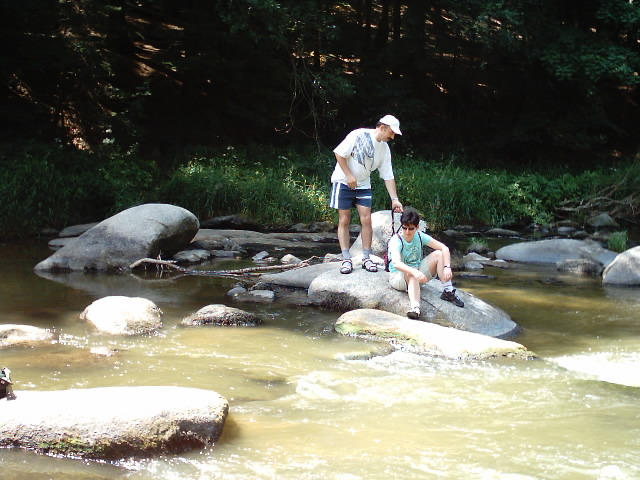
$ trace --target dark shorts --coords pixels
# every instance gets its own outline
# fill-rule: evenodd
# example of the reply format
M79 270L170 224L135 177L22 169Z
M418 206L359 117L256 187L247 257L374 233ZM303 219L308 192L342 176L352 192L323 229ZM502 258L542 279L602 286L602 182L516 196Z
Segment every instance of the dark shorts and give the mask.
M339 183L332 183L330 206L332 208L343 210L350 209L355 206L359 205L371 208L372 202L372 193L371 189L350 189L347 185Z

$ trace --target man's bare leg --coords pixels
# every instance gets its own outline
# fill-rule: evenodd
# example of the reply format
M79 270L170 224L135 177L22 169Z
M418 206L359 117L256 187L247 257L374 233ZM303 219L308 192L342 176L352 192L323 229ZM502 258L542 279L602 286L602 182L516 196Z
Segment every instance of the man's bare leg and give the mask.
M361 227L361 234L363 249L363 256L367 257L371 251L372 241L372 237L373 233L372 231L371 208L360 205L356 205L360 219Z
M351 217L351 210L349 209L343 210L338 210L339 215L338 232L338 239L341 250L344 256L345 250L349 251L350 245L350 234L349 230Z

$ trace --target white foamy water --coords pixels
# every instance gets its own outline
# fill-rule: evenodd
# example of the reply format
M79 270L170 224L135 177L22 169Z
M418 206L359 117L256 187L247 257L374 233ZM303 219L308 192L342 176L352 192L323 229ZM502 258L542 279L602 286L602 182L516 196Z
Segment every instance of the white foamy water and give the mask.
M591 378L611 383L634 387L640 387L640 352L598 352L596 353L586 353L556 357L549 360L568 370L579 373Z

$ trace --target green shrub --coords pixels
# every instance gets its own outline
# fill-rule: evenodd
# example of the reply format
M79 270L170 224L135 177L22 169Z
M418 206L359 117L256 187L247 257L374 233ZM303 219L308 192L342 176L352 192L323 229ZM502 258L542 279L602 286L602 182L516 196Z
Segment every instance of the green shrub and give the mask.
M612 251L620 253L627 250L628 238L627 231L620 231L616 232L613 232L609 237L607 241L607 248Z

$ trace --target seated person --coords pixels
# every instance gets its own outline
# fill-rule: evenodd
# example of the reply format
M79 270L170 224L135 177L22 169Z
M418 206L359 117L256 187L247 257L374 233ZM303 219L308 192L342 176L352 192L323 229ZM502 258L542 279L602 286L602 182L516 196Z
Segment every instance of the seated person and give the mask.
M450 253L448 247L425 233L418 231L420 219L418 212L413 207L406 207L401 216L401 233L394 235L388 245L389 269L390 273L389 280L391 287L401 291L407 291L410 299L410 309L407 313L408 318L417 319L420 315L420 284L427 282L437 275L443 286L443 291L440 298L450 302L459 307L464 307L464 303L456 295L452 285L452 271L450 265ZM435 250L423 259L422 255L422 248L424 244Z

